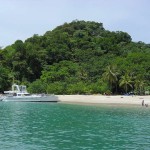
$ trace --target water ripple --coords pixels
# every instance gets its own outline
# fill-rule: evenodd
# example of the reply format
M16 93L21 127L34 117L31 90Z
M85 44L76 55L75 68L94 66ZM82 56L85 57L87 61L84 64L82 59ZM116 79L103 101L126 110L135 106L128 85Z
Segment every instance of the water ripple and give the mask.
M3 150L38 150L36 149L45 150L49 149L54 150L86 150L113 149L117 150L124 149L141 149L147 150L150 146L150 133L149 129L150 119L149 112L150 114L150 109L137 108L105 107L88 106L66 105L62 104L42 103L0 103L0 148Z

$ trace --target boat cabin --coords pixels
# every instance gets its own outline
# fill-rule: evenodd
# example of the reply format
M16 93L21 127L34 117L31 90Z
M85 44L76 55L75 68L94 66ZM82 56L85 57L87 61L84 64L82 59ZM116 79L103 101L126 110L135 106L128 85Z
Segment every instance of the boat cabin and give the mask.
M5 94L12 94L14 96L18 96L29 95L31 95L27 92L26 87L25 85L21 85L13 84L12 86L12 90L10 91L4 91Z

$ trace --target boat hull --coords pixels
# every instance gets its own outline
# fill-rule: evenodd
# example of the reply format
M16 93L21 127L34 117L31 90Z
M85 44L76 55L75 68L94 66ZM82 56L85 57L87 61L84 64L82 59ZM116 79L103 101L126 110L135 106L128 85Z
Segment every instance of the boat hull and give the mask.
M53 96L42 96L30 97L32 96L26 97L28 96L20 97L11 96L13 97L6 97L2 99L2 101L7 102L56 102L60 101L56 98L58 97L51 95Z

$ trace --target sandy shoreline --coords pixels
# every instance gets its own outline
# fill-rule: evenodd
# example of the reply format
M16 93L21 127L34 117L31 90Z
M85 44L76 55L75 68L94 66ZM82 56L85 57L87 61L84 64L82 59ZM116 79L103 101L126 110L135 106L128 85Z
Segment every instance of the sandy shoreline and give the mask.
M150 95L146 96L120 96L122 95L115 96L111 96L95 95L56 95L58 99L61 103L74 103L81 104L79 103L86 104L107 104L124 105L135 105L142 106L142 102L144 99L144 104L148 104L150 107Z

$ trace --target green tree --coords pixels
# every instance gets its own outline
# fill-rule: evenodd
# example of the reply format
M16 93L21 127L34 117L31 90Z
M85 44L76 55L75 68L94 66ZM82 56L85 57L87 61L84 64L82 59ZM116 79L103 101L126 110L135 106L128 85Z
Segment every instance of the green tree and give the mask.
M136 93L140 94L140 95L144 94L145 90L146 82L141 78L137 78L134 83L134 85Z
M131 77L127 74L123 75L125 76L121 76L120 82L119 85L121 88L122 86L126 93L127 93L130 86L132 89L132 81Z
M70 23L65 23L57 27L53 31L48 31L43 35L40 36L36 34L24 41L18 40L13 44L5 48L0 50L0 64L2 68L1 79L1 86L4 88L8 88L14 78L15 82L21 83L25 82L33 87L33 92L40 83L40 82L46 85L46 91L60 93L97 93L108 90L113 93L117 91L122 92L124 86L118 86L124 75L129 72L128 76L132 78L133 83L130 83L136 88L135 84L137 75L146 83L146 87L150 87L150 44L146 44L142 42L133 42L130 35L128 33L119 31L113 32L104 29L103 24L95 22L74 20ZM143 85L139 83L137 89L143 91ZM127 91L132 89L128 84ZM51 89L50 85L51 85L55 88ZM104 81L99 83L99 80L103 80ZM7 78L7 73L10 74ZM108 64L112 64L109 67ZM114 65L118 68L113 67Z
M9 88L10 84L9 79L8 73L9 75L9 70L0 65L0 92L4 92L5 89Z
M116 88L117 85L117 83L118 79L117 76L118 72L116 71L116 67L112 65L108 65L110 66L107 66L103 75L103 78L106 79L104 80L108 82L111 90L113 90L113 86L114 84Z
M33 82L29 85L28 90L30 93L47 93L46 89L47 87L47 85L43 82L41 80L37 80Z

